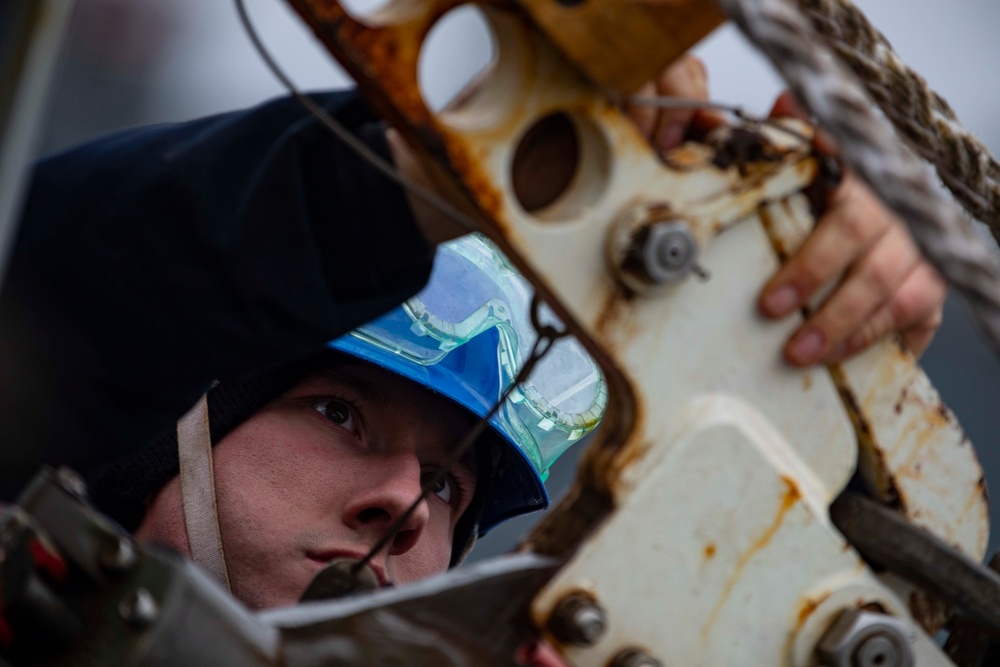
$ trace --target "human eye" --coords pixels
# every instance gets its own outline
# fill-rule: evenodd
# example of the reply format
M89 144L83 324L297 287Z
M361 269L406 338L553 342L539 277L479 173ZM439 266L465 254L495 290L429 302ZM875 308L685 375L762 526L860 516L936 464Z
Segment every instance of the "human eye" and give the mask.
M342 399L330 398L326 398L316 401L311 405L314 409L331 422L340 427L353 432L357 430L356 408L348 401Z
M438 468L424 470L421 475L421 485L427 492L432 493L448 504L455 505L460 498L460 490L457 483L451 475L446 474L442 474L442 470Z

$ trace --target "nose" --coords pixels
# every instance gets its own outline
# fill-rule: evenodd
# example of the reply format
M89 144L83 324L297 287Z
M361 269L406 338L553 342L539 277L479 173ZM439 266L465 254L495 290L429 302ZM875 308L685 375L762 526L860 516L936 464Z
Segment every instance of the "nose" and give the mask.
M381 456L371 464L354 492L348 499L344 507L343 521L349 527L362 534L374 544L404 515L421 493L421 466L413 452L401 452L390 455ZM394 556L405 553L416 545L430 518L430 508L427 500L423 499L403 521L389 545L387 555Z

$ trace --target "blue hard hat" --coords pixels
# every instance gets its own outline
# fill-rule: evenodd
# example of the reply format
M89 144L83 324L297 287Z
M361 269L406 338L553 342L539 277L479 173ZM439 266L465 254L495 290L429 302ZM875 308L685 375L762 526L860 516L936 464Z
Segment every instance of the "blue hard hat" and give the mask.
M382 367L446 397L480 418L487 416L516 377L538 337L531 316L533 290L493 243L476 233L439 246L429 284L418 295L383 316L330 343L331 348ZM597 365L576 340L568 337L557 340L526 381L514 389L488 423L508 447L494 475L479 523L480 535L507 518L548 507L548 498L543 482L552 463L574 443L598 425L607 403L607 385ZM543 306L539 316L543 323L559 323L555 315Z

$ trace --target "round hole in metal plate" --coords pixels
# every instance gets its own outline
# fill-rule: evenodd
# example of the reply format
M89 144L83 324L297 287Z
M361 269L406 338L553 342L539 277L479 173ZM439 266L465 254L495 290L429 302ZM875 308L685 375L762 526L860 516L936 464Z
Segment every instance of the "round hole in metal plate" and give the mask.
M610 172L610 151L604 135L592 120L574 114L558 112L543 117L530 126L520 137L511 164L511 184L515 197L522 208L537 219L544 221L569 221L577 218L604 195Z
M398 2L398 0L339 0L339 4L351 18L364 23L381 23L378 19L385 11L389 6Z
M418 83L425 103L430 110L436 113L460 109L479 93L497 62L498 52L494 32L489 20L482 10L470 3L453 9L442 16L433 26L422 43L418 63Z

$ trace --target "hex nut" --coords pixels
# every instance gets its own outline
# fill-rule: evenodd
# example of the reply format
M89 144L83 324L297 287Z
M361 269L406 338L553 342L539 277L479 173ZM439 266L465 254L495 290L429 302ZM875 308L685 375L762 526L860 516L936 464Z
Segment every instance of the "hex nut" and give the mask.
M816 648L820 664L830 667L914 667L914 658L911 643L913 639L911 628L903 621L883 613L866 610L850 609L841 613L821 639Z
M128 571L133 568L140 558L135 545L131 539L126 536L122 535L115 538L101 550L100 557L101 564L107 571L118 573Z
M699 275L705 273L697 263L699 247L692 224L677 215L666 202L646 202L629 208L619 215L610 229L607 239L608 261L618 280L625 287L640 294L656 294L663 287L683 281L692 273Z
M579 646L590 646L596 643L606 630L607 621L605 612L595 600L588 596L581 593L570 593L558 603L550 619L549 629L559 641Z
M71 495L80 500L87 500L87 490L86 483L80 475L70 468L63 466L58 469L55 474L56 481L61 488Z
M142 587L133 591L120 601L118 609L120 616L128 623L137 629L145 629L154 623L159 613L159 605L151 593Z

